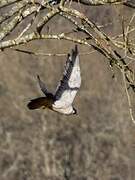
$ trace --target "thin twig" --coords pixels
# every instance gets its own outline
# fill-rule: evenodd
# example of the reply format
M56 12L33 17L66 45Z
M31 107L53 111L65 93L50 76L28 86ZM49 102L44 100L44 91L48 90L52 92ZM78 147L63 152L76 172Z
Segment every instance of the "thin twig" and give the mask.
M124 86L126 92L128 103L130 116L133 123L135 124L135 120L133 114L132 106L130 96L128 92L127 84L126 81L124 69L123 68L122 73L123 78Z
M45 56L59 56L59 57L63 56L67 56L67 53L50 53L36 52L25 50L14 48L11 49L13 50L24 53L32 55L40 56L38 55ZM80 56L84 56L89 55L96 52L96 50L91 50L93 51L87 52L79 53Z

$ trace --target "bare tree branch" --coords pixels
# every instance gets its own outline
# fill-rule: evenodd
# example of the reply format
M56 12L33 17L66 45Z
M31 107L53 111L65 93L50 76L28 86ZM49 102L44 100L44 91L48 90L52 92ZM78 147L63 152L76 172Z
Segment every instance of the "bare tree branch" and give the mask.
M127 0L127 1L123 3L123 5L127 6L131 8L135 8L135 3L131 2Z
M1 0L0 3L0 9L2 7L9 6L9 5L14 3L17 2L22 1L20 0Z
M133 78L134 76L133 70L129 66L129 62L127 62L127 58L133 61L132 57L127 54L134 55L135 53L135 44L130 38L130 34L135 31L135 29L132 25L133 20L135 15L132 16L129 23L127 27L125 25L123 20L123 30L122 34L112 37L109 36L90 19L83 13L79 11L72 7L67 6L68 2L64 0L57 0L59 1L54 0L30 1L6 1L2 0L0 6L0 7L4 7L11 4L13 6L9 12L9 14L6 13L0 17L1 26L0 35L0 49L3 50L10 47L14 47L21 44L25 44L29 42L34 40L49 39L65 40L85 45L92 48L106 57L110 65L111 69L116 66L121 72L124 71L124 74L127 85L135 92L135 83ZM42 33L43 28L54 16L59 15L59 17L64 17L66 21L70 21L74 28L70 33L63 32L55 33ZM80 0L79 2L83 4L87 3L87 5L120 4L126 5L130 2L126 0ZM23 20L27 20L28 15L33 15L30 23L26 23L26 25L18 36L13 39L10 36L10 32L14 30ZM32 32L30 33L27 32L32 26L37 16L40 17L38 21L35 25L35 30L31 29ZM84 38L72 36L73 31L76 34L80 32L84 34ZM124 55L123 57L119 52L119 49L123 51ZM2 40L8 35L8 40ZM56 6L53 4L59 4ZM24 49L22 52L26 52ZM77 0L74 1L78 2ZM120 38L125 37L122 39Z
M24 44L33 40L44 39L55 39L60 40L62 39L70 41L77 43L86 45L91 46L90 44L89 44L85 41L81 39L74 38L68 37L70 36L65 36L65 34L64 33L58 34L43 34L39 35L38 33L34 32L32 33L31 33L27 35L23 36L18 39L18 38L12 40L8 40L0 43L0 49L2 49L12 47L17 45Z
M124 0L79 0L79 2L85 5L94 6L96 6L108 4L122 4L126 1ZM76 2L77 2L77 0L73 0Z
M135 120L133 115L133 111L131 101L131 99L128 91L127 84L125 77L125 74L124 73L126 72L122 71L122 74L124 86L127 97L129 107L129 111L132 122L135 124Z
M11 17L12 16L16 13L17 13L28 3L26 1L22 1L20 2L16 2L13 7L12 7L10 11L8 11L8 13L3 14L5 15L0 16L0 24L4 21Z

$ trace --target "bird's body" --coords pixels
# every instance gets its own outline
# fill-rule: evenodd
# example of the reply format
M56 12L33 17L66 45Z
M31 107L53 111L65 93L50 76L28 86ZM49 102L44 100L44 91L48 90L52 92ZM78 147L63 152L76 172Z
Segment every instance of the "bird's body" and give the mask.
M42 97L36 98L32 100L28 103L28 108L31 109L37 109L41 108L43 109L47 108L52 110L66 115L75 114L76 114L76 110L72 105L74 99L78 90L79 90L81 83L80 67L79 62L79 58L77 46L76 45L74 50L72 50L71 55L68 55L63 76L58 86L54 95L48 91L44 83L41 81L39 75L38 78L39 84L42 91L45 95L45 97Z
M67 115L74 114L72 113L73 111L73 107L71 106L64 108L65 107L57 108L57 106L53 105L52 107L52 111L53 110L59 113Z

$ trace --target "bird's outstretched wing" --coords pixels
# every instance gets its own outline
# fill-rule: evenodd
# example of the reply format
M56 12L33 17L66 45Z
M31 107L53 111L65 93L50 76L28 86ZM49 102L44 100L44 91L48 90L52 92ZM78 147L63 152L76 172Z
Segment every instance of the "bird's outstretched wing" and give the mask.
M72 49L71 56L69 53L68 55L64 70L63 77L60 82L56 90L55 97L55 101L54 105L58 107L67 107L71 105L72 105L74 99L77 92L80 87L81 83L81 76L80 71L79 58L77 45L76 44L75 49Z
M27 105L27 107L31 110L38 109L42 107L46 107L48 104L48 99L45 97L40 97L38 98L32 99Z
M48 96L52 95L53 97L52 93L49 92L46 87L45 83L42 81L41 80L38 74L37 76L38 82L42 92L47 96Z

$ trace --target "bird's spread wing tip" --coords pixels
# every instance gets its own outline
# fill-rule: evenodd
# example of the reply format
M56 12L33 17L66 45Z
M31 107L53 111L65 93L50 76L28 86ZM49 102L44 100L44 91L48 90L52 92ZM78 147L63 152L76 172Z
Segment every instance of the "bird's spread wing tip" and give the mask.
M37 73L36 77L37 76L38 81L40 81L40 77Z
M75 50L78 51L78 47L76 43L75 46Z

